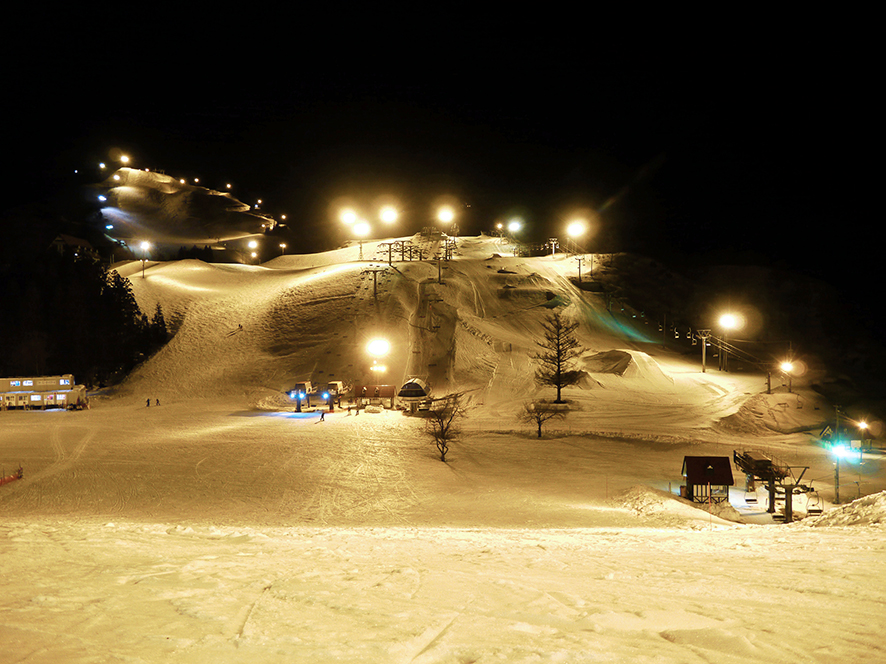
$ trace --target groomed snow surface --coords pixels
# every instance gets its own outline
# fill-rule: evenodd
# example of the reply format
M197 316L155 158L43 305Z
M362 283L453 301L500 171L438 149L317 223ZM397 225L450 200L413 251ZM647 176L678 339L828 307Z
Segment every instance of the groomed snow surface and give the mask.
M840 494L849 505L834 506L834 464L804 430L825 422L828 408L800 384L765 395L764 376L700 371L699 357L664 350L628 317L610 314L603 300L570 284L576 265L570 257L514 258L491 238L461 238L459 255L438 274L435 263L400 263L373 275L383 262L358 261L357 246L314 256L285 256L262 266L207 265L198 261L153 264L120 266L145 311L160 303L176 335L116 391L94 395L88 412L0 412L0 476L22 464L25 478L0 487L0 558L3 562L0 641L3 662L364 662L423 663L551 662L810 663L886 661L884 480L878 455L842 461ZM301 379L371 382L364 342L378 333L393 342L386 383L421 375L439 393L464 389L470 411L446 464L439 461L419 419L396 412L296 412L281 392ZM762 490L750 506L738 471L730 506L713 513L677 498L684 455L731 455L734 449L763 451L805 472L826 512L788 525L772 523ZM516 417L525 401L553 396L533 384L535 341L550 305L581 322L583 382L563 392L570 406L564 420L547 423L542 439ZM795 500L795 511L805 517L806 494ZM363 256L376 258L374 243L366 242Z

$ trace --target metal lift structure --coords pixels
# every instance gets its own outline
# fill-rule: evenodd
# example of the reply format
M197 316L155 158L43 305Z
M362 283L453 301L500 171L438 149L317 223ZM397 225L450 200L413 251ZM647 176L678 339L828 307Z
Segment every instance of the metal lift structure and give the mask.
M800 483L808 467L804 466L793 467L778 463L771 458L759 452L753 451L740 452L734 449L733 458L734 463L746 476L748 492L757 480L763 482L766 486L769 496L767 512L776 515L777 487L783 487L785 504L784 515L784 521L788 523L793 520L793 493L795 488L802 486ZM801 471L799 477L795 478L792 472L796 469Z

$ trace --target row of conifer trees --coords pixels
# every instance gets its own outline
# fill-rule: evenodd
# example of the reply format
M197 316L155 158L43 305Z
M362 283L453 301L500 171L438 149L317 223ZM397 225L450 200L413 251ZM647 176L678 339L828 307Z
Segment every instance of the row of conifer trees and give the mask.
M108 268L94 257L69 251L63 254L50 250L40 256L14 265L7 265L0 275L0 310L3 314L0 329L0 376L18 376L74 374L77 382L92 387L113 383L165 343L168 336L167 324L159 304L150 317L140 309L133 295L129 280Z

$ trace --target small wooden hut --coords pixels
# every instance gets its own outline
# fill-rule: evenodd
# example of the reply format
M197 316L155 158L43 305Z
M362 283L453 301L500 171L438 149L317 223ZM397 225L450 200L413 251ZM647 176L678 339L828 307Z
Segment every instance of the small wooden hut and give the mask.
M682 474L685 479L685 486L681 486L681 496L694 502L706 503L711 502L728 502L729 492L729 487L734 485L731 464L731 460L727 457L693 456L684 456Z

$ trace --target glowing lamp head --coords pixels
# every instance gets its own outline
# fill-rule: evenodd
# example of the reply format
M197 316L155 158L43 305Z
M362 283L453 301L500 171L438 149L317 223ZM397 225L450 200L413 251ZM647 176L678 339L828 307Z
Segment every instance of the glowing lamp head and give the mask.
M719 323L722 328L726 330L736 330L741 328L743 324L741 317L735 314L729 313L722 315L719 320Z
M376 357L381 357L387 355L390 350L390 344L386 339L380 338L376 338L371 340L370 340L366 347L367 353Z
M833 445L832 450L833 454L838 458L845 458L851 455L851 451L842 443Z
M444 223L448 223L453 221L455 214L453 209L449 206L445 206L440 208L438 212L438 220Z
M390 206L384 206L380 211L379 215L381 220L385 223L390 224L396 222L398 218L398 212L394 207Z
M788 361L784 361L786 362L782 362L780 366L781 370L785 373L790 373L792 372L794 367L792 363Z
M586 225L582 220L577 220L570 223L567 227L567 234L571 237L575 238L580 236L584 234L586 230Z
M140 247L143 251L147 251L150 247L151 246L149 242L145 241L141 242Z
M252 240L248 242L248 246L250 249L254 249L257 248L258 244L256 240Z
M522 221L515 219L508 222L507 226L508 232L515 233L521 230L522 226Z
M345 209L341 211L339 216L340 220L344 223L350 225L354 224L357 220L357 214L353 210L349 209Z
M371 229L368 223L364 221L360 221L353 225L353 233L359 237L364 237L369 235Z

